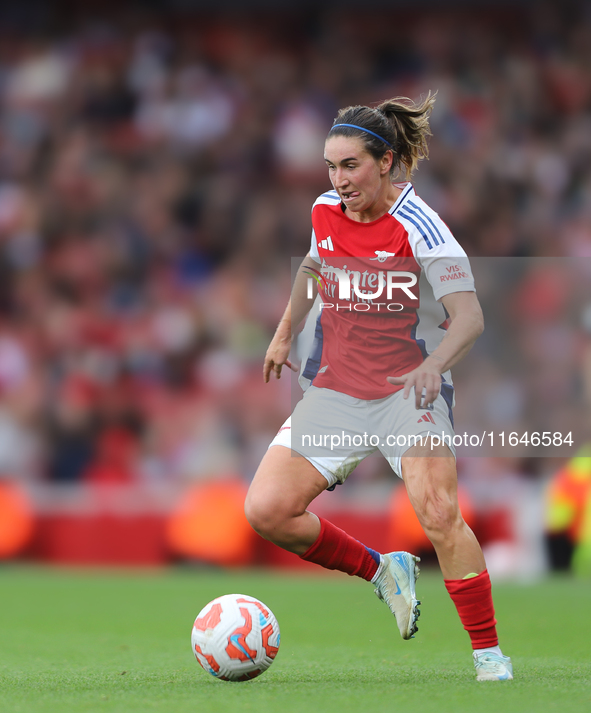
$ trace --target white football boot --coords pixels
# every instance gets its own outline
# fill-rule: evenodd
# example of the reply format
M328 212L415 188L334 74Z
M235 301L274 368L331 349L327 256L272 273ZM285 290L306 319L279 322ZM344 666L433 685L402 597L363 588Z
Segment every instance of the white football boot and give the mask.
M418 630L416 623L421 613L417 606L421 603L416 598L415 583L420 571L418 563L421 559L406 552L393 552L381 556L381 561L377 572L372 581L376 588L374 593L387 604L396 619L402 639L411 639Z
M477 681L501 681L513 679L513 674L512 663L510 657L490 652L483 651L479 653L473 652L473 659L477 674Z

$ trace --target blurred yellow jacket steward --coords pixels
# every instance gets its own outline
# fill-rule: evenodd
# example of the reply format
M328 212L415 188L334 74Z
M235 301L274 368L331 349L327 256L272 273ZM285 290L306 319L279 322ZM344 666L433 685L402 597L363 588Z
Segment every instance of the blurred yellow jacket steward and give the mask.
M580 576L591 576L591 442L580 449L576 456L569 460L565 466L554 475L549 485L547 493L546 524L549 534L566 534L574 547L572 562L573 571Z

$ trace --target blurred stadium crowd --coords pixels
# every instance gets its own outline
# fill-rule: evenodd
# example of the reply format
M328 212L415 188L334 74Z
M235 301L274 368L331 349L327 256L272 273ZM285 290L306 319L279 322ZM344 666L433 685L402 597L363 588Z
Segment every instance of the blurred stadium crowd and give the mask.
M315 197L329 186L322 155L324 138L339 107L437 91L429 161L422 164L415 180L418 193L441 214L470 256L483 258L581 258L591 256L591 13L588 3L483 4L482 9L388 4L372 10L371 1L363 13L282 10L181 11L182 3L149 3L122 9L104 2L102 15L88 6L62 18L58 2L47 31L0 14L0 473L31 481L76 482L184 481L232 471L250 479L265 448L291 407L289 378L262 386L262 357L290 293L290 256L303 256L310 247L309 211ZM563 319L580 305L580 293L571 296L572 274L538 260L498 306L512 314L514 329L526 337L515 347L534 359L526 373L537 399L530 407L535 414L552 402L568 404L581 384L579 373L586 336ZM494 328L476 349L471 368L457 370L456 382L473 409L481 409L487 391L498 427L523 416L524 372L511 371L512 358L496 341ZM555 419L572 418L573 411L565 406Z

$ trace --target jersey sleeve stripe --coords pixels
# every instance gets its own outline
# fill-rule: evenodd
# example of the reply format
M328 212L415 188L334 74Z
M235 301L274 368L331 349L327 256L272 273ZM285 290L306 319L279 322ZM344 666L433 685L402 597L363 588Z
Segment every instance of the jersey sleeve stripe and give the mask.
M430 241L426 233L421 224L417 222L414 218L403 211L405 209L401 209L396 213L401 216L413 224L417 229L425 241L429 249L433 249L433 246Z
M413 215L417 218L430 234L432 238L435 245L439 245L439 241L427 223L423 215L422 215L417 211L412 209L405 205L405 210Z
M427 228L430 227L425 223L425 219L429 222L439 237L442 243L445 243L443 236L430 217L421 207L409 200L407 204L414 208L420 213L423 218L423 221ZM437 245L437 239L433 236Z
M312 211L318 205L338 205L341 201L336 191L330 191L323 194L317 198L312 208Z

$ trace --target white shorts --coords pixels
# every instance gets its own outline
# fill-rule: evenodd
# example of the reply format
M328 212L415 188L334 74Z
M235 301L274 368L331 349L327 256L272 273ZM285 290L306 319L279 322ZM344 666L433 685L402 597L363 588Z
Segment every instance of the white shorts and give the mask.
M455 458L453 419L452 412L453 388L447 384L430 408L416 410L414 393L405 401L402 390L381 399L363 400L329 389L310 386L269 446L281 445L291 449L311 462L327 480L330 488L345 481L348 476L364 458L378 451L382 453L396 474L401 478L401 458L408 449L422 442L427 445L438 438L449 447Z

